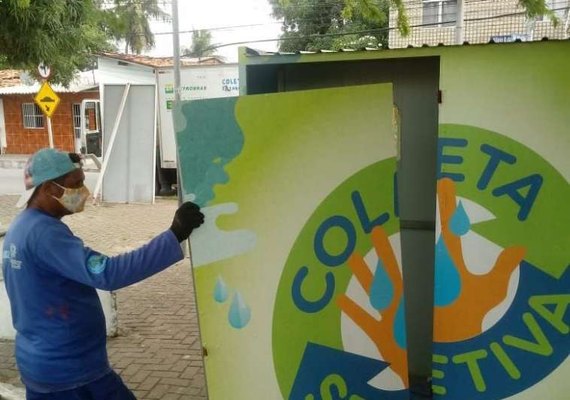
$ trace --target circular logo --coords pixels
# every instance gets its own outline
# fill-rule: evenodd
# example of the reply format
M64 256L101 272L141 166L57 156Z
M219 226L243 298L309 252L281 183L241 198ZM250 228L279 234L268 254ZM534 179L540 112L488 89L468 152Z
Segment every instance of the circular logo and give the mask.
M438 152L438 191L435 242L436 250L434 300L433 392L435 397L452 399L497 400L519 393L545 379L567 359L570 349L567 309L570 303L567 241L570 222L569 183L550 163L522 144L502 135L470 126L441 125ZM397 161L390 159L369 166L340 184L316 209L304 226L291 250L280 281L274 310L273 347L275 369L283 396L291 399L334 398L407 398L406 338L398 215L394 174Z
M570 303L567 242L570 216L570 187L567 180L546 160L522 144L500 134L470 126L442 125L440 129L435 273L434 306L433 391L436 398L487 400L503 399L523 391L544 380L567 359L570 349L567 308Z
M397 211L394 186L396 162L394 158L376 163L358 172L341 184L320 204L306 223L291 250L280 281L274 312L273 331L274 361L278 379L284 398L297 399L334 398L335 394L347 399L383 398L389 391L392 399L407 398L407 363L403 292Z

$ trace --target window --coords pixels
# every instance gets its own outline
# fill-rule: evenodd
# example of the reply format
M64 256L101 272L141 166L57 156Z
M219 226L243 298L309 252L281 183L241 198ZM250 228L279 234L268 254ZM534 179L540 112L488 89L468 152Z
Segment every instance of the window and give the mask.
M569 10L570 4L570 0L545 0L545 3L548 9L553 11L554 15L558 18L564 23L564 19L567 17ZM540 16L537 21L550 21L550 16Z
M74 134L76 139L79 139L81 136L81 116L80 114L81 104L77 103L73 104L72 105Z
M454 26L456 17L457 7L457 0L423 0L423 11L422 24L435 27L448 26Z
M42 112L40 108L34 103L23 103L22 106L23 124L24 128L29 129L44 128L44 117Z

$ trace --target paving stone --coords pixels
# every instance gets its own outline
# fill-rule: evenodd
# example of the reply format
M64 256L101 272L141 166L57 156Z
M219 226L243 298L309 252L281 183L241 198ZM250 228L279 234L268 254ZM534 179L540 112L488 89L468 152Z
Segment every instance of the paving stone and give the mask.
M168 393L162 397L161 400L178 400L183 398L180 395L172 393Z
M169 387L168 385L158 384L147 394L146 398L151 399L162 399L168 392Z

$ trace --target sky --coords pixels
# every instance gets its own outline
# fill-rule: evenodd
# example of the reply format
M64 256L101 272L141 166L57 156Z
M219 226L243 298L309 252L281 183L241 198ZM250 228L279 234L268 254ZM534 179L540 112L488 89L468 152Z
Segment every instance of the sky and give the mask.
M281 32L281 24L271 17L271 8L267 0L178 0L179 16L179 28L180 32L196 29L202 29L226 27L235 27L230 29L219 29L211 30L213 44L225 44L262 39L273 39L278 38ZM150 26L155 34L155 48L145 53L152 56L173 56L172 34L161 35L160 32L172 32L172 26L171 22L153 21ZM238 46L246 46L269 51L277 51L278 42L264 42L262 43L250 43L219 48L217 54L226 57L226 62L238 62ZM180 45L185 48L191 45L191 33L180 33ZM159 4L170 13L172 0L159 0ZM255 25L257 26L239 27L244 25Z

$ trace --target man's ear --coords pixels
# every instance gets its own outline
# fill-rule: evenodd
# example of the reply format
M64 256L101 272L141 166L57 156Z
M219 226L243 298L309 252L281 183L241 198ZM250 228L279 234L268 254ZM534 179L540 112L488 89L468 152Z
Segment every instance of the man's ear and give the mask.
M56 196L54 197L59 197L60 195L60 190L58 186L56 185L51 181L47 181L42 184L38 189L40 191L39 195L45 195L49 197Z

